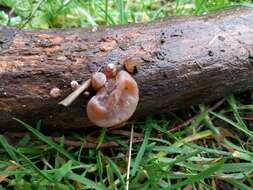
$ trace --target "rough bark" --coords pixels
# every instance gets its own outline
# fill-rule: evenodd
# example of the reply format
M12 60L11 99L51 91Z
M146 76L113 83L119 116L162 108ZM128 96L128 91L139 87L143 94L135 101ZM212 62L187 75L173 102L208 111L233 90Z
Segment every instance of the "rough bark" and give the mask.
M63 107L56 104L71 92L70 83L73 80L83 81L89 78L92 72L96 71L100 66L110 63L121 64L126 59L134 59L141 63L137 74L133 75L140 87L140 102L135 117L178 109L191 105L210 101L231 93L241 92L253 87L253 9L247 8L237 8L199 17L178 17L151 23L101 28L95 32L90 29L74 29L62 30L58 29L42 30L19 30L12 28L0 27L0 127L4 129L12 127L15 123L12 118L16 117L32 124L41 119L46 127L55 128L81 128L91 126L86 116L85 108L88 99L83 96L79 97L70 107ZM55 99L50 97L49 92L55 86L62 90L61 98Z

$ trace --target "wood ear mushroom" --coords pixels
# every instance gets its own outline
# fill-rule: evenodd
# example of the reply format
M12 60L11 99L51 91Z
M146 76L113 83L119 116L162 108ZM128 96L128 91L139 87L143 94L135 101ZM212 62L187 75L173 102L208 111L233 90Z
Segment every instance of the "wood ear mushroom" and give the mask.
M98 126L107 128L115 126L121 124L126 121L132 116L136 109L139 99L139 91L137 83L134 79L128 72L124 71L120 71L114 78L108 79L102 88L98 90L96 95L92 97L88 103L87 108L87 115L91 122ZM94 78L91 79L94 80ZM96 81L91 81L94 82Z

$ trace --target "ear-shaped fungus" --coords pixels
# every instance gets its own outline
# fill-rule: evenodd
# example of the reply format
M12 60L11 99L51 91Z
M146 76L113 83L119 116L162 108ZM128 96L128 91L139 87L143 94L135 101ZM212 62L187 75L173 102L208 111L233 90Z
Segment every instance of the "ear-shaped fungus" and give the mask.
M120 71L115 78L108 80L105 84L105 86L100 89L94 97L92 97L87 106L87 113L89 118L92 122L98 126L103 127L112 127L121 124L126 121L132 116L136 109L139 99L139 92L137 84L134 79L130 74L125 71Z

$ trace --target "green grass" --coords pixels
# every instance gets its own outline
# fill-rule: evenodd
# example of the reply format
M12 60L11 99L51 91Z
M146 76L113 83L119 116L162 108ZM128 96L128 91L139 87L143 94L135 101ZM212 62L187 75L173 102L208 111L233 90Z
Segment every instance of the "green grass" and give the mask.
M28 132L22 133L6 133L0 136L0 189L35 190L50 189L68 190L77 189L91 189L104 190L125 189L126 185L129 144L131 126L134 126L134 133L130 174L129 189L148 189L152 190L165 189L205 190L236 189L248 190L253 189L253 123L253 106L249 91L239 95L230 95L223 100L204 105L193 106L186 109L156 116L147 116L147 120L137 121L113 133L104 129L98 129L93 133L87 133L80 131L74 131L66 133L58 131L51 134L42 132L43 122L38 121L38 126L32 126L22 122L22 118L14 119ZM48 0L41 1L28 0L0 0L0 4L8 9L0 12L0 23L4 25L29 28L52 28L93 27L104 25L112 25L145 22L173 15L197 15L223 9L241 4L252 6L251 1L207 0L177 0L173 1L157 0ZM212 105L216 105L214 110Z

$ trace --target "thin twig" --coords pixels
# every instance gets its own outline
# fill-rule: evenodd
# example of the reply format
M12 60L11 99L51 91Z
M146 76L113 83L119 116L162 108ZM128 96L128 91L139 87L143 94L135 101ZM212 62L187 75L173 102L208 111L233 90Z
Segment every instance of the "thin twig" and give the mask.
M67 106L71 105L74 100L85 90L88 88L89 88L91 81L89 78L88 80L87 80L80 85L80 87L78 87L75 91L68 95L65 99L58 103L61 105L66 106Z
M130 174L131 160L132 149L133 139L134 130L133 129L133 124L131 128L130 144L129 150L128 163L127 171L126 184L126 190L129 190L129 180Z
M182 124L179 125L173 128L169 129L169 132L173 132L178 130L188 125L198 117L201 113L197 114L196 116L192 117L188 120ZM219 101L214 105L214 106L207 110L205 111L212 111L216 109L223 104L225 100L223 99Z
M36 12L43 2L45 0L40 0L33 9L31 13L25 21L21 26L20 29L24 28L26 24L30 21Z
M253 121L253 117L247 116L249 117L242 117L242 119L250 121Z
M107 133L112 134L124 136L129 137L131 136L131 131L121 130L108 130ZM135 132L134 132L133 136L137 138L143 138L143 134Z
M89 149L89 148L96 149L98 144L96 143L87 142L72 140L64 139L64 144L69 146L78 147L82 146L82 148ZM121 145L114 141L107 141L109 142L105 142L100 145L100 148L107 148L118 147ZM136 144L139 143L143 141L143 139L133 139L132 144ZM61 138L59 137L51 137L51 139L57 142L60 142L61 140ZM126 140L121 142L124 144L128 144L130 141L130 140Z
M68 95L65 99L58 103L61 105L66 106L66 107L71 105L76 99L77 97L87 89L90 87L91 83L91 79L87 79L89 80L84 81L75 91ZM98 73L102 68L102 66L100 66L97 71Z
M64 141L64 145L75 147L79 147L81 146L86 149L93 148L91 149L96 149L97 147L97 143L80 141L81 140L73 140L67 139L65 136ZM4 135L10 138L14 138L16 139L22 137L23 137L28 134L29 135L31 135L31 139L33 140L37 140L37 137L33 136L31 133L25 132L19 132L13 133L6 132ZM109 142L105 142L100 145L100 148L105 148L118 147L121 145L114 141L107 141ZM142 142L143 140L143 138L137 138L132 140L132 144L136 144ZM62 138L58 137L48 137L52 140L56 142L61 142L62 140ZM126 140L121 142L124 144L128 144L130 141L130 140Z

